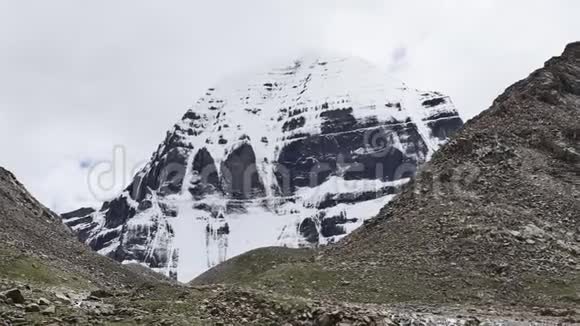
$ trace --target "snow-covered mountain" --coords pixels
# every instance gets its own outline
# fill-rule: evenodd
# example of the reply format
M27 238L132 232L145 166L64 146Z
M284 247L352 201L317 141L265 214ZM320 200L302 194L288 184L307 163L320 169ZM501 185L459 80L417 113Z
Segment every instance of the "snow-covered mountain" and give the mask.
M462 121L449 98L437 92L420 92L390 78L375 66L357 58L301 59L288 66L230 80L208 90L169 132L148 163L136 176L123 193L96 211L84 209L63 215L63 221L76 232L80 239L102 254L123 262L138 262L185 282L228 258L258 247L277 245L296 246L324 244L338 240L376 214L413 175L417 165L429 159L434 150L462 125Z

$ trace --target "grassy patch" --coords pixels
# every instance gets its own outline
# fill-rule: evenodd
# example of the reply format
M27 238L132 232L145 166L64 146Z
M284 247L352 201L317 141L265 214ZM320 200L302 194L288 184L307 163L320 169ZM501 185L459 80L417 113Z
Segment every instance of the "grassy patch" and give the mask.
M264 274L281 265L295 264L307 261L313 261L315 252L309 249L294 249L279 247L268 247L254 250L235 257L211 269L198 277L190 283L194 285L223 283L224 284L244 284L251 283L258 279Z
M559 279L549 279L533 277L527 277L525 278L527 286L527 292L535 296L544 296L547 300L561 302L576 305L580 304L580 275L577 273L571 277Z
M28 256L4 249L0 251L0 277L17 281L26 282L36 284L41 284L47 286L64 286L83 289L91 287L86 281L80 279L75 276L55 268L38 258Z

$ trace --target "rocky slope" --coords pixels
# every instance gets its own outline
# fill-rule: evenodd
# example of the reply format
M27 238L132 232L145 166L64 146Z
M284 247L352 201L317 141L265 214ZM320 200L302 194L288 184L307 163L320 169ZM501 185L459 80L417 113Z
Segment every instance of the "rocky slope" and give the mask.
M437 92L419 92L389 78L379 69L357 58L330 58L298 60L290 66L226 81L215 88L210 88L170 131L149 162L122 194L96 211L84 209L63 215L64 222L96 251L120 261L140 263L186 282L208 268L228 258L255 248L274 245L295 247L330 243L339 240L378 212L415 171L462 123L449 98Z
M426 164L413 182L374 218L341 241L318 252L313 260L301 254L289 263L284 260L271 262L262 270L255 269L253 277L237 278L254 265L250 256L236 259L239 263L211 270L197 279L196 284L221 282L268 288L281 292L362 302L432 302L436 303L471 302L480 305L498 305L507 304L531 309L530 305L566 307L573 316L580 303L580 200L580 42L567 45L563 55L548 60L544 67L510 87L496 99L491 107L472 120Z
M100 256L75 239L73 232L61 223L60 217L36 201L16 179L10 172L0 167L0 276L13 277L18 279L20 275L33 275L33 279L27 278L28 281L40 281L58 284L63 283L89 287L123 287L127 285L136 285L135 280L139 278L143 281L163 278L157 275L138 273L123 267L111 259Z
M391 205L382 210L379 216L327 253L330 260L356 261L361 265L377 262L409 273L427 281L423 291L443 296L450 289L468 290L475 299L522 301L544 303L552 301L580 303L580 160L580 42L567 45L563 54L546 62L545 66L509 88L495 100L491 107L469 122L460 133L437 153L411 186Z

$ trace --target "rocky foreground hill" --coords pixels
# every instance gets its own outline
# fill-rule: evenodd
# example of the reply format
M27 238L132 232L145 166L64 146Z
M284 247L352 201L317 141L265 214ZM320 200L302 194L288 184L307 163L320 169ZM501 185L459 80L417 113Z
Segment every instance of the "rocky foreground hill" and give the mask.
M490 108L471 121L446 145L442 148L395 200L376 217L339 242L319 250L276 248L259 249L226 261L200 276L187 286L156 277L139 268L122 265L92 252L74 238L52 213L34 200L8 171L0 170L0 325L52 324L257 325L514 325L580 323L579 230L580 142L580 42L567 46L562 56L549 60L544 67L507 89Z
M335 273L353 275L348 271L360 271L352 282L364 283L365 288L375 283L381 297L439 302L502 302L526 305L544 305L549 304L578 307L580 301L580 42L567 46L562 56L549 59L544 67L510 87L496 99L491 107L469 122L455 138L437 153L411 185L373 220L346 240L324 252L323 260L336 267ZM380 297L367 294L363 299L375 301Z

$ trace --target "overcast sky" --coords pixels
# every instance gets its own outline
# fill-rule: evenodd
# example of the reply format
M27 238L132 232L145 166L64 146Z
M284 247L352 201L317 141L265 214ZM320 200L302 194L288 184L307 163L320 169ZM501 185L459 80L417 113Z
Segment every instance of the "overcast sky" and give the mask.
M550 57L561 53L566 43L580 39L580 1L489 0L387 1L290 0L236 1L101 0L97 1L0 0L0 141L2 151L0 165L14 172L33 194L48 206L60 212L97 202L86 185L89 166L110 159L115 145L125 148L128 169L147 159L163 138L166 131L204 91L226 75L284 60L289 62L305 53L322 52L361 56L377 64L412 87L443 92L451 96L464 118L470 118L488 107L496 96L512 83L526 76Z

